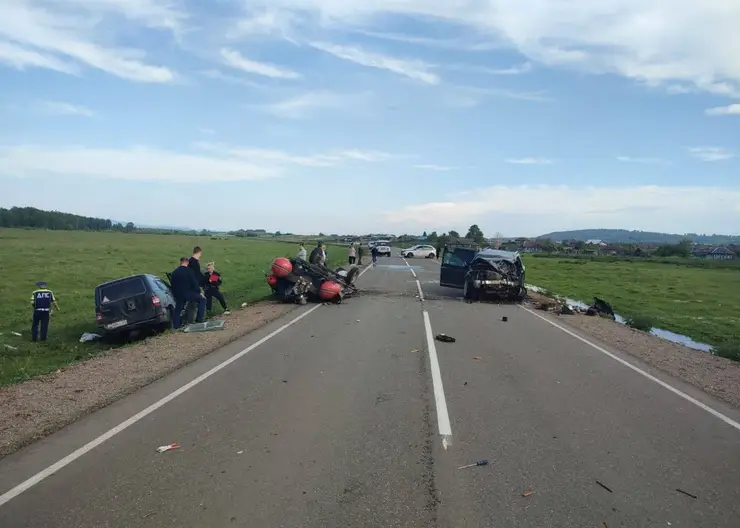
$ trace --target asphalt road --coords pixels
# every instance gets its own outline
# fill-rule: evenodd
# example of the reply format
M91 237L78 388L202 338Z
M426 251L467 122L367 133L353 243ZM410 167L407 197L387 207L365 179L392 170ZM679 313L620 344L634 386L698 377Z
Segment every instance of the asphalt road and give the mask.
M368 293L339 306L302 307L288 316L44 440L0 461L0 493L16 490L0 499L0 528L173 527L583 527L740 527L740 442L740 413L627 357L633 366L657 377L653 380L619 362L624 356L603 347L602 352L518 306L460 302L457 291L438 287L439 263L419 259L409 260L382 258L357 283ZM107 431L111 438L38 476L24 492L14 488ZM160 406L118 432L110 430L158 401ZM427 332L455 335L457 343L427 342ZM205 373L207 377L166 403L160 400ZM158 454L155 447L177 441L182 449ZM241 353L239 358L213 374L209 370ZM489 459L488 466L457 469L481 459ZM289 327L284 324L312 310ZM419 300L417 278L425 299Z

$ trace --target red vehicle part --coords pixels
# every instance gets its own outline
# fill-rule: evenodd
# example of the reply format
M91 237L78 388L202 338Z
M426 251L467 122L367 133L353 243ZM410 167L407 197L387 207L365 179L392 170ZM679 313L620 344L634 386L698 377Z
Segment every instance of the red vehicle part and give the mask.
M273 287L277 284L278 280L278 278L274 275L270 275L266 277L266 281L269 286Z
M327 281L322 282L319 292L319 296L322 300L327 301L331 300L338 296L342 294L342 287L338 283L331 281Z
M272 265L272 271L274 275L279 278L284 278L291 274L293 270L293 266L289 259L283 257L279 257L274 259Z

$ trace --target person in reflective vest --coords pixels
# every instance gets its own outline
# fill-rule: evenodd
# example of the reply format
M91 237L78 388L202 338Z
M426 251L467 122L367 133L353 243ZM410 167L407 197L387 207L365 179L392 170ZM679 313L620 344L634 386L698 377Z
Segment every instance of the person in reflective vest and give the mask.
M47 286L46 282L36 282L37 289L32 294L32 299L33 315L31 332L33 341L47 341L48 331L52 306L59 311L59 307L53 292Z

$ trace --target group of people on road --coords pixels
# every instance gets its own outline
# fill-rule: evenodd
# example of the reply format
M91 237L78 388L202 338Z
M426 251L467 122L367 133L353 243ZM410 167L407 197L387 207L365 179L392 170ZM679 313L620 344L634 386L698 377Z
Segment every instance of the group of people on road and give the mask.
M326 266L328 260L327 256L326 245L320 240L307 258L307 251L304 244L300 242L297 258L303 260L307 260L309 263L324 266ZM348 252L348 261L349 265L362 265L362 258L364 254L363 245L359 242L354 242L350 244ZM373 264L375 264L377 259L377 252L373 247L372 252Z
M201 272L200 261L202 254L202 248L196 245L193 249L191 257L181 257L178 266L170 275L172 293L175 300L175 308L173 316L173 328L178 329L181 323L181 315L187 304L192 303L197 307L196 322L203 322L205 318L205 312L211 312L214 298L219 302L224 311L224 315L230 315L226 300L219 288L223 281L221 274L215 270L215 262L207 263L206 272Z

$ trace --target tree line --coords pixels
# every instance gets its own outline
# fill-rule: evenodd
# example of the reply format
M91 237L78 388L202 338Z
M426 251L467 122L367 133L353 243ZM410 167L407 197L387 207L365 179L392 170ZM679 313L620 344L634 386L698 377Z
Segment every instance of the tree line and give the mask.
M76 230L99 231L116 230L126 232L133 232L135 228L134 224L130 222L126 224L115 223L109 219L82 216L58 211L48 211L30 207L13 207L9 209L0 208L0 227L11 228L29 228L55 230Z

